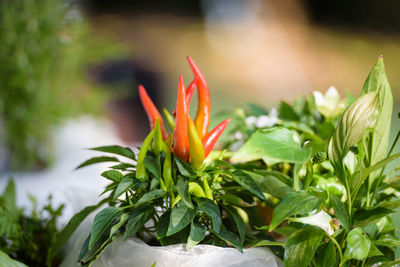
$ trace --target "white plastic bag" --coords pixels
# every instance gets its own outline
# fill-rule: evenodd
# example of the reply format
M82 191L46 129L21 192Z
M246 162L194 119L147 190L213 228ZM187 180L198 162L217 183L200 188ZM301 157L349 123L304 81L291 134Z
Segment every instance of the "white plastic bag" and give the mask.
M274 267L283 266L280 260L275 257L272 252L264 248L260 248L244 249L243 254L233 248L225 248L209 245L198 245L186 251L184 244L167 246L163 247L159 246L149 246L141 240L136 238L132 238L124 242L120 239L115 240L97 260L92 267L151 267L154 262L156 267L250 267Z

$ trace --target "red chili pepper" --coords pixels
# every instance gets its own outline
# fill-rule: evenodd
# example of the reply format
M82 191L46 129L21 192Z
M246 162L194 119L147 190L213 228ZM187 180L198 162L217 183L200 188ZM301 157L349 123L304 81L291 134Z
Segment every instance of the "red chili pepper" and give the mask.
M164 140L166 139L168 135L166 130L165 129L164 123L162 118L159 112L150 98L147 93L145 89L142 85L139 85L138 90L141 101L144 108L147 114L150 124L151 129L154 129L157 118L158 119L162 133L163 138Z
M195 119L195 124L200 137L203 138L208 133L208 129L210 120L210 108L211 104L208 85L203 75L198 67L192 59L188 55L187 58L194 75L197 79L198 97L198 108L197 113Z
M203 137L202 142L204 147L205 155L206 158L213 148L220 136L223 132L230 121L230 118L224 120L205 136Z
M197 85L197 80L195 77L192 82L189 85L186 90L186 98L188 109L189 109L191 101L191 99L194 93L196 85ZM175 110L170 113L174 116L176 116L176 110Z
M188 113L188 109L185 90L182 76L180 74L179 78L177 99L175 127L174 131L173 136L174 145L173 143L174 152L178 157L186 162L189 162L190 156L187 119Z

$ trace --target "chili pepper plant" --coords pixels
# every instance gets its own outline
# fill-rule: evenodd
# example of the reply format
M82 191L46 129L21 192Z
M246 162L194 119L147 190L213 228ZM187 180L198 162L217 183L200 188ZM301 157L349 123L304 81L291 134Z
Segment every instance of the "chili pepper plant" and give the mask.
M381 56L369 74L358 98L339 107L339 100L324 108L315 104L319 98L318 94L308 98L301 110L296 107L299 100L293 106L281 104L278 117L280 121L273 125L252 131L242 147L230 155L230 161L236 163L236 168L243 169L254 178L264 192L270 195L266 198L275 200L272 219L266 226L259 228L282 235L285 241L284 266L398 266L400 260L395 258L395 251L400 245L400 239L395 236L398 230L393 223L393 215L400 204L400 177L395 175L396 169L388 172L387 164L400 157L400 153L392 154L400 136L398 132L393 143L389 143L390 126L392 117L393 101L392 92L385 73L383 60ZM344 111L333 113L335 105ZM302 117L298 116L299 112L311 115ZM269 245L268 240L259 243Z
M257 239L250 225L260 223L254 215L256 211L255 199L264 199L264 195L258 184L247 172L237 169L232 165L217 158L208 157L221 134L229 123L227 118L209 132L210 112L211 106L209 88L203 75L193 60L188 56L189 63L194 75L194 79L185 90L183 77L179 76L176 110L171 113L164 109L165 121L147 94L144 86L139 86L139 95L150 122L151 130L143 142L137 155L130 148L117 146L95 147L94 150L116 155L92 158L81 164L79 168L99 162L113 162L112 166L100 175L111 181L102 194L107 196L96 206L90 207L75 216L62 232L68 237L86 215L105 202L108 206L95 215L91 232L83 246L78 261L85 267L94 261L115 238L120 237L124 239L136 236L154 245L165 245L185 243L188 249L199 243L221 246L232 246L241 251L246 244L254 243ZM190 101L196 87L198 94L198 107L194 121L189 115ZM60 249L61 243L54 247L55 252Z

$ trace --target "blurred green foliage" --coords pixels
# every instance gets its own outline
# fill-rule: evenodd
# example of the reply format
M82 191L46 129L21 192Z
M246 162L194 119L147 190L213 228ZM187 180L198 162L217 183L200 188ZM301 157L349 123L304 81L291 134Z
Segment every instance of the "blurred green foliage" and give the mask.
M51 162L52 150L51 129L63 118L85 112L97 112L105 99L105 93L101 91L94 91L86 79L86 69L89 64L97 61L102 58L117 54L118 49L105 42L90 39L88 26L81 18L78 11L70 8L64 0L8 0L0 2L0 139L8 154L9 168L14 169L36 169L46 166Z

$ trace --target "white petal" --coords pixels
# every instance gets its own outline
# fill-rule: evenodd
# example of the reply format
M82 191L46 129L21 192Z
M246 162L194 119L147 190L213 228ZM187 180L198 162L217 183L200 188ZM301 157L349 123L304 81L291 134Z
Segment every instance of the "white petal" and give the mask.
M255 125L255 124L257 120L258 119L254 116L250 116L246 118L245 121L245 122L247 126L251 126Z
M299 222L316 226L322 229L330 235L334 235L334 230L331 223L332 219L330 215L325 212L326 211L321 210L321 211L317 213L307 217L297 218L289 219L292 221Z

